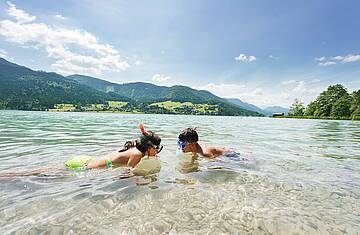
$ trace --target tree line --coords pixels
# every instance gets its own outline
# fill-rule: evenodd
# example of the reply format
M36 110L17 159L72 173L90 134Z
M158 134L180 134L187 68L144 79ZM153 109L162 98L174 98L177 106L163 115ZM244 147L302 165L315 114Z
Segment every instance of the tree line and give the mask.
M291 106L289 111L288 116L298 117L317 118L345 119L360 120L360 90L355 91L349 94L344 86L340 84L331 85L318 96L315 100L311 102L305 107L302 101L296 98L294 102Z

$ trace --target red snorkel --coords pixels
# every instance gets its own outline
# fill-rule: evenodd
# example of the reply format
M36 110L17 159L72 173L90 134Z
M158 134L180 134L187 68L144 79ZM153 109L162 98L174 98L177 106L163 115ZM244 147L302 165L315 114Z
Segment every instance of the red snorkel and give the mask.
M145 134L145 129L143 124L140 124L139 127L140 131L144 136Z
M159 140L159 143L157 144L155 144L152 142L154 137L154 133L150 131L148 132L146 132L143 124L140 124L139 127L139 129L143 136L140 137L140 140L145 142L148 145L156 149L157 153L158 153L162 150L163 146L161 145L160 144L161 140L158 136Z

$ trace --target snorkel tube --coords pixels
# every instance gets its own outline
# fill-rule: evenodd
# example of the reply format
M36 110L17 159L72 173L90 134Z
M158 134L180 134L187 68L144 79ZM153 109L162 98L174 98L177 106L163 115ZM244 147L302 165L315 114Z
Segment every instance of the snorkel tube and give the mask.
M145 131L144 125L140 123L139 128L139 129L142 135L140 137L141 145L146 146L152 147L152 148L156 149L157 153L160 153L164 146L160 145L161 140L154 132L150 131L149 132Z
M140 124L139 127L140 132L143 134L145 133L145 129L143 124Z

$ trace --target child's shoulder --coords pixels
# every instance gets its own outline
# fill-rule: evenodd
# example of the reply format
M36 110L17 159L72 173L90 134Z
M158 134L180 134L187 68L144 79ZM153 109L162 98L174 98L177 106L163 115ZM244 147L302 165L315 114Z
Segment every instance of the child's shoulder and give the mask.
M204 147L204 151L205 155L212 155L214 157L221 155L222 155L226 152L229 151L229 148L225 147L221 147L207 146L208 147Z

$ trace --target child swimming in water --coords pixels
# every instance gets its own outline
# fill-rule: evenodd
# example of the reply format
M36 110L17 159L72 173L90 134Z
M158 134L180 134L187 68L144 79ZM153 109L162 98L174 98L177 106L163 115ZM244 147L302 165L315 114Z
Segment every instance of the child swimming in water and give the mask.
M25 172L4 172L0 173L0 177L23 176L27 176L45 174L51 172L58 171L64 169L64 165L67 169L78 170L85 170L99 168L110 168L114 165L125 165L131 169L135 167L141 160L145 156L151 157L155 157L161 151L163 147L161 144L161 138L152 131L145 131L143 125L139 126L141 134L137 140L133 141L127 141L122 149L118 151L109 154L101 158L94 159L89 156L77 156L65 162L63 166L58 166L36 170L29 171Z
M179 156L179 163L177 167L178 170L183 173L187 173L196 171L200 170L198 168L199 164L197 160L200 155L207 158L212 158L219 157L215 161L222 164L210 166L207 169L211 170L227 168L229 169L235 165L242 168L254 168L256 165L256 161L249 156L244 157L238 152L230 149L226 147L208 147L198 144L198 135L195 128L186 128L179 134L177 142L178 148L177 156Z
M222 147L208 147L202 146L196 142L198 142L198 134L196 130L196 128L186 128L179 134L177 142L180 151L181 149L183 153L187 153L190 152L199 154L205 157L212 158L222 155L230 150L228 149L230 148Z
M83 168L87 169L102 168L109 168L113 165L125 165L129 167L134 168L140 161L145 155L150 157L155 156L162 150L163 146L160 145L162 139L152 131L145 131L143 125L140 125L140 129L141 133L140 137L134 141L127 141L122 149L118 151L109 154L101 158L97 159L92 159L89 157L76 157L64 163L65 166L70 169L76 169Z

